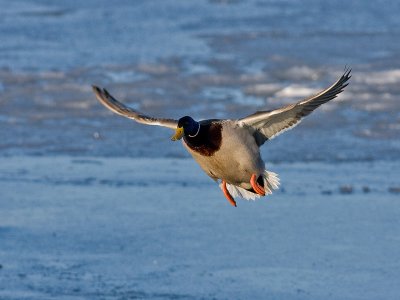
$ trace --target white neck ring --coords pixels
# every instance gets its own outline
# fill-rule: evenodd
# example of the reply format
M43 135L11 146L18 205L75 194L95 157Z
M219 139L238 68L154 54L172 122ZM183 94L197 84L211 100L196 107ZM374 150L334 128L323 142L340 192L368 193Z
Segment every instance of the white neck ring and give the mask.
M198 134L200 130L200 123L198 123L198 128L196 134L192 135L189 134L188 136L191 137L196 137Z

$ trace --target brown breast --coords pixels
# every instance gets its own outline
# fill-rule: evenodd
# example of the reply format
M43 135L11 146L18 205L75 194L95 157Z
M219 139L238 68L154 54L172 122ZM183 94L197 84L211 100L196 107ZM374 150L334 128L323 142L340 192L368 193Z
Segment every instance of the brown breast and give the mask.
M199 133L194 137L192 137L185 135L184 140L188 147L194 151L199 153L204 156L211 156L220 149L221 144L222 130L222 126L220 122L216 121L210 121L208 122L199 123L201 124Z

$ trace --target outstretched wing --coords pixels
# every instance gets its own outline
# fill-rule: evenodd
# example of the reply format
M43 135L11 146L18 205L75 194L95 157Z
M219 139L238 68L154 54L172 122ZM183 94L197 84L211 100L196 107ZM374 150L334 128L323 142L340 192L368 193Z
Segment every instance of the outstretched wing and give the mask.
M302 118L308 115L319 106L337 97L338 94L342 92L344 88L348 85L348 81L351 77L351 69L345 71L344 73L333 85L316 95L300 101L294 104L288 105L278 109L270 111L260 111L239 120L238 119L239 124L249 126L254 129L254 136L259 146L263 144L266 140L271 139L287 130L292 128L298 124Z
M92 86L94 92L97 98L102 104L113 112L125 117L132 119L140 123L148 125L154 125L167 127L173 129L177 128L178 121L173 119L156 118L148 116L137 111L131 108L126 106L117 100L111 95L109 93L106 89L102 89L96 86Z

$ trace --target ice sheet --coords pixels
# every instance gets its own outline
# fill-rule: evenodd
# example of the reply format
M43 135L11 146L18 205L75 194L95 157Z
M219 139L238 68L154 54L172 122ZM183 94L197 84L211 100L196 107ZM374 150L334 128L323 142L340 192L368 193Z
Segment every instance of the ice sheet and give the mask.
M255 202L238 201L238 208L231 207L216 184L200 171L198 166L190 159L152 159L44 157L26 157L0 158L0 181L1 189L0 212L0 299L281 299L397 299L400 293L398 282L400 274L399 256L400 240L398 162L346 163L336 165L321 163L273 164L268 167L279 174L282 180L282 189L273 195Z

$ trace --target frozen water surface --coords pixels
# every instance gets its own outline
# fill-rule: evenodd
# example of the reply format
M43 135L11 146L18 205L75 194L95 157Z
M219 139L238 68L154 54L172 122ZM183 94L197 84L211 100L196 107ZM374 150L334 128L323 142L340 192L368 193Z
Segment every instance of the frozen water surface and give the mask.
M292 1L225 0L179 1L101 1L0 0L0 299L399 299L400 262L400 180L400 25L398 1ZM238 201L238 209L231 208L216 185L203 174L180 145L169 140L171 133L168 129L142 126L112 114L97 102L91 90L91 84L103 86L126 103L151 115L177 118L188 114L196 118L239 118L258 110L271 109L299 100L330 85L341 75L346 65L353 69L351 83L337 99L319 109L294 129L265 144L261 151L269 168L279 173L282 180L281 190L272 196L257 202Z
M279 173L282 180L282 189L268 198L256 201L239 201L236 209L230 206L215 183L206 176L192 160L183 159L75 158L59 156L55 157L24 157L4 158L0 160L0 182L2 189L0 238L2 242L0 250L0 298L7 299L270 299L397 299L400 292L399 284L400 211L397 175L400 164L383 162L330 164L326 163L273 164L268 167Z

